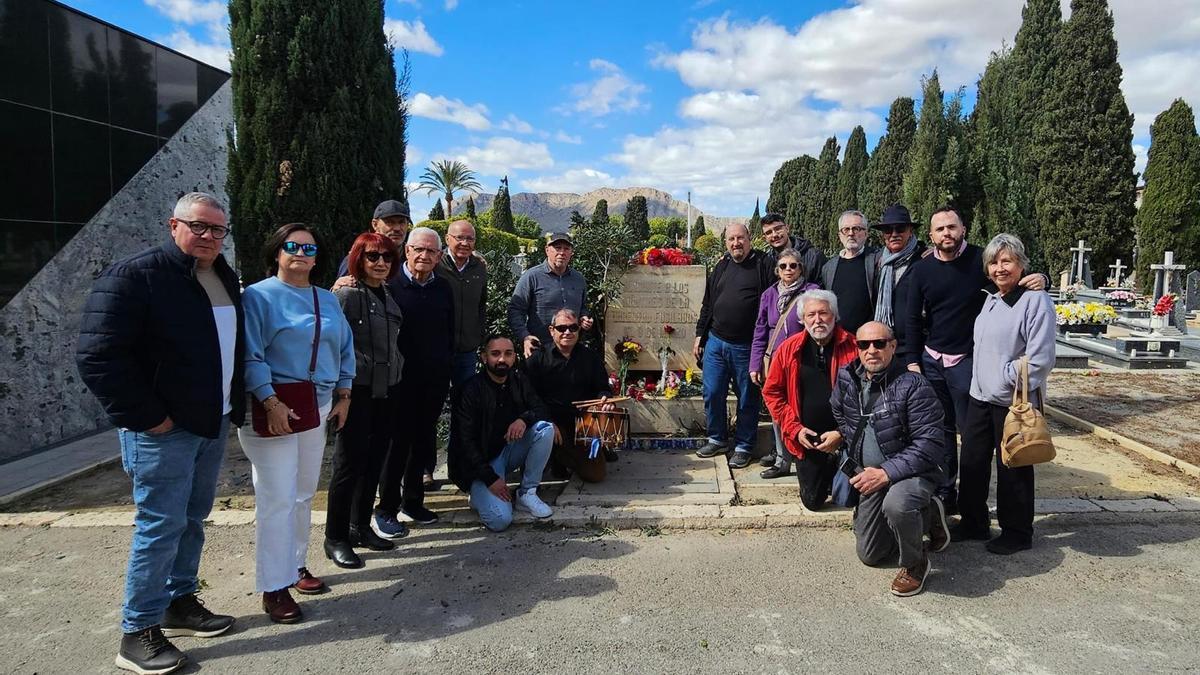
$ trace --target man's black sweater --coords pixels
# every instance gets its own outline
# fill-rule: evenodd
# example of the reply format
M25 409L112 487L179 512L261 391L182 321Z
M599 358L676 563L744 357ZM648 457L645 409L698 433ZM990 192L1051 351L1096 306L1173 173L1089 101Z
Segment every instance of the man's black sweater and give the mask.
M455 336L453 299L451 289L445 280L435 275L432 281L424 285L413 283L402 270L387 285L402 312L404 321L398 336L398 348L405 359L402 382L416 386L426 386L415 378L449 376Z
M760 297L773 281L773 275L765 254L753 249L741 262L736 262L727 254L717 263L707 280L696 332L703 346L710 331L723 341L738 344L748 344L752 341Z
M926 345L941 353L958 355L972 353L974 324L986 298L981 289L989 283L982 266L982 248L969 243L965 250L952 261L943 261L934 253L915 262L905 275L908 279L908 305L905 335L908 351L905 355L907 363L920 363Z

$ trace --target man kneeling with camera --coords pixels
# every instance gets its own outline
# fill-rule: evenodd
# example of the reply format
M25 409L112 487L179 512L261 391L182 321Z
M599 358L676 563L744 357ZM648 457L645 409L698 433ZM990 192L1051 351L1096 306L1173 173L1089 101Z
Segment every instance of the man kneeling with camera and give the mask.
M944 477L942 445L942 408L931 385L922 375L908 371L902 362L894 359L897 343L890 328L881 322L868 322L857 331L856 339L859 361L840 370L830 403L841 434L851 441L842 468L861 497L854 516L857 555L864 564L874 566L894 561L898 553L900 569L890 587L895 596L911 596L921 592L930 567L927 551L943 551L950 541L944 508L934 492ZM927 549L924 543L926 533L931 538Z

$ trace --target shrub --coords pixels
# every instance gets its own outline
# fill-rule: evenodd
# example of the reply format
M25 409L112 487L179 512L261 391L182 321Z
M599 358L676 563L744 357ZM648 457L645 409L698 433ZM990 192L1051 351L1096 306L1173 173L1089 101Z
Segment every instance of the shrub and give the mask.
M648 243L651 247L664 247L668 245L669 239L665 233L654 233L649 236Z

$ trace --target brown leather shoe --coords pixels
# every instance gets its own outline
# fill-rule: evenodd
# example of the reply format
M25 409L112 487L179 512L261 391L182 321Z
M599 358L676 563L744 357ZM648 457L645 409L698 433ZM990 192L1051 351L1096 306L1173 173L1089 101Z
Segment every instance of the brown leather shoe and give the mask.
M276 591L263 593L263 609L273 622L287 624L297 623L302 620L303 614L299 606L291 596L287 588Z
M299 576L299 580L293 584L293 588L299 593L307 595L321 594L329 590L325 583L320 579L314 576L308 571L306 567L298 568Z
M906 597L918 594L923 590L925 579L930 569L929 559L925 559L922 564L914 568L901 568L892 582L891 591L895 596Z

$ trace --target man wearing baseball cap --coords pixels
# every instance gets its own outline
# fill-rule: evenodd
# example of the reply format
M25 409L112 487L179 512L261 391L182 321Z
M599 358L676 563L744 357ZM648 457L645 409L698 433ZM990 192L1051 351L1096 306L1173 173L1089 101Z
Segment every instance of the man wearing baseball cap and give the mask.
M403 251L409 228L412 224L409 205L405 200L388 199L381 202L375 208L369 230L387 236ZM348 255L340 264L338 270L338 277L348 276Z
M553 232L545 235L545 247L546 261L525 271L518 281L508 307L508 322L514 337L527 358L540 344L550 344L548 328L557 312L562 309L570 309L579 316L582 330L591 330L594 321L585 310L586 282L582 274L570 267L573 251L573 241L567 232Z

